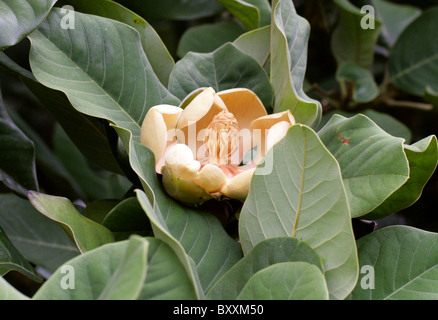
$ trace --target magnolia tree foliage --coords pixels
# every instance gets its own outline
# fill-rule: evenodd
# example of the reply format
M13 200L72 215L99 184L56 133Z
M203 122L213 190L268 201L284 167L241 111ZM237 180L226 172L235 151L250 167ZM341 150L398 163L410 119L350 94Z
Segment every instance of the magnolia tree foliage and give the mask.
M171 299L175 300L392 299L438 299L438 258L436 221L419 219L435 210L422 195L437 193L434 173L438 162L436 127L438 99L437 7L425 0L401 4L387 0L360 1L214 0L176 1L0 0L0 205L0 299ZM27 287L15 285L24 277L33 284Z

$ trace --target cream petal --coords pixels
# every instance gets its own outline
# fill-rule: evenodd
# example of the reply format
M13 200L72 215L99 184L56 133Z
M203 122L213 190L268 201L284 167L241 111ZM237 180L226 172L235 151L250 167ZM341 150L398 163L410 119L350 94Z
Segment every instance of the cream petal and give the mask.
M249 130L252 121L256 119L267 115L266 109L263 104L259 98L255 93L248 89L244 88L233 88L235 89L224 90L217 93L217 94L222 100L225 104L229 112L233 113L239 124L240 129L248 128Z
M179 117L183 110L180 108L170 105L163 104L152 107L147 113L143 121L141 128L140 142L148 147L154 154L157 172L161 172L161 168L164 161L164 155L166 148L174 142L174 134L168 132L174 130Z
M250 185L253 174L254 174L255 168L249 169L240 173L228 181L224 188L222 188L221 193L226 196L233 199L237 199L243 201L245 200L249 192Z
M223 188L226 183L226 178L224 173L218 166L211 164L206 164L196 176L194 182L198 185L202 187L209 192L212 193L216 192Z
M252 139L250 128L253 121L259 118L267 115L265 107L257 95L251 90L244 88L236 88L222 91L217 94L224 102L229 112L233 113L239 125L239 147L234 154L231 155L232 163L239 165L243 159L245 154L254 147L254 142Z
M216 192L222 188L226 184L226 179L225 175L221 169L215 165L209 164L206 165L201 168L200 162L194 159L193 154L190 148L183 144L177 144L172 146L167 150L165 158L165 165L173 171L179 177L190 181L203 188L208 192Z
M251 124L251 129L253 137L255 141L254 143L257 147L257 154L254 161L259 162L264 156L269 149L284 136L284 135L279 138L281 132L285 134L288 128L289 127L295 124L295 120L293 116L289 110L286 111L265 116L259 118L255 120ZM284 123L274 128L270 138L268 140L269 132L276 124L284 122Z
M222 111L227 109L224 103L219 96L218 96L213 88L210 87L205 89L200 93L196 95L194 99L187 105L178 120L176 125L178 142L186 144L191 148L196 159L202 159L205 155L198 152L204 143L204 131L212 121L215 115Z

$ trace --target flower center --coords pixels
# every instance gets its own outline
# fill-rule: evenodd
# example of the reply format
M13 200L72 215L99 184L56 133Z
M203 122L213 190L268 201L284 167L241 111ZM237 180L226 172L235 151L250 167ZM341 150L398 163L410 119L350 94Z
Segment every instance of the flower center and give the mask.
M224 110L215 116L210 124L207 128L207 131L204 140L208 154L207 159L208 163L222 165L230 164L231 156L239 147L239 140L238 133L239 135L238 123L233 114Z

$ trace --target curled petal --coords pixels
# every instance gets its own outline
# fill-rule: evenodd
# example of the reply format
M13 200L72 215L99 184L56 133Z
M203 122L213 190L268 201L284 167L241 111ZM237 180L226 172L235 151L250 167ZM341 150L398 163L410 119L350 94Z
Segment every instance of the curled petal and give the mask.
M251 181L253 174L254 174L255 168L249 169L240 173L228 181L228 182L225 186L221 191L222 194L230 198L244 201L248 195Z
M196 93L196 97L186 106L179 119L176 125L177 133L177 139L178 143L183 143L188 145L191 149L196 159L200 159L206 156L204 151L204 155L199 151L203 144L204 134L207 128L215 116L222 111L227 109L223 102L217 95L213 88L210 87L205 89L200 93Z
M289 110L265 116L259 118L255 120L251 123L251 128L253 136L255 141L254 143L257 147L257 154L254 161L259 162L263 158L268 150L277 142L283 138L287 131L289 127L295 124L295 120L293 116Z
M183 110L180 108L170 105L162 104L163 105L158 105L151 108L146 115L141 127L141 131L140 142L148 147L154 153L156 166L156 171L160 172L161 168L164 163L164 153L167 147L173 143L174 143L174 134L173 132L179 117Z
M193 154L190 148L183 144L177 144L170 147L166 153L165 162L165 166L171 169L178 177L192 182L206 191L210 193L214 193L222 189L226 182L226 177L222 170L216 166L211 164L206 165L201 168L200 162L194 159Z

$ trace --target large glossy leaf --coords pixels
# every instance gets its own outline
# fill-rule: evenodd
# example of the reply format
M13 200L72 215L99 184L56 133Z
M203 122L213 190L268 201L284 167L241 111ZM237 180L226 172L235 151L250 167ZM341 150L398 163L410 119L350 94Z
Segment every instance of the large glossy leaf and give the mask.
M3 275L7 273L12 270L15 270L20 272L31 279L40 282L41 278L36 274L34 269L32 266L21 254L14 246L0 226L0 275Z
M146 113L151 106L165 102L178 104L179 100L172 96L161 83L156 76L142 49L140 35L136 30L117 21L81 13L75 13L75 29L59 28L63 15L60 10L54 9L40 28L29 36L32 46L30 57L31 68L36 78L46 86L63 91L77 110L88 115L108 120L131 131L137 138L140 133L140 125Z
M379 127L365 115L359 114L349 119L339 115L334 115L328 123L317 133L329 150L336 158L341 168L344 183L351 210L352 217L358 217L370 212L376 208L407 181L409 176L409 164L404 151L403 145L404 139L392 136Z
M247 32L236 39L233 43L236 47L248 55L254 58L262 67L269 66L268 61L270 54L270 33L271 27L267 26L258 29Z
M275 264L257 272L248 282L238 297L239 300L327 300L329 296L323 273L314 265L304 262L284 262Z
M170 233L160 211L158 206L152 207L145 193L140 190L137 190L137 198L150 221L156 238L161 240L172 248L172 249L178 257L181 263L184 267L195 289L197 299L204 298L204 293L193 261L187 254L181 243L176 240Z
M244 257L217 281L207 294L207 298L217 300L235 300L239 295L246 284L255 273L271 265L282 262L293 262L300 261L307 262L316 266L323 272L323 266L320 257L306 243L295 238L287 237L280 237L278 238L271 238L264 240L259 243Z
M0 300L29 300L29 298L20 292L6 281L3 277L0 276Z
M388 198L386 201L372 212L364 217L366 219L380 219L390 214L395 213L414 204L419 199L426 184L436 169L438 161L438 148L436 136L430 136L419 141L412 145L405 145L405 151L409 164L410 171L409 178L405 184Z
M381 28L381 22L374 16L370 13L363 12L347 0L334 0L339 9L339 16L338 23L332 34L331 43L331 48L338 64L339 65L346 62L353 62L366 69L370 69L373 62L374 50ZM365 28L361 27L364 23Z
M244 32L244 29L236 21L230 20L225 20L217 23L213 23L197 25L190 28L182 35L177 48L177 54L181 59L189 52L207 53L215 50L227 42L232 42Z
M361 280L351 295L351 299L368 300L438 300L438 234L406 226L391 226L376 231L358 240L359 259L361 267L366 266L368 271L363 273ZM369 285L374 285L374 289L369 289ZM370 267L375 271L370 273Z
M297 122L310 126L318 123L321 115L321 104L317 101L310 98L304 93L303 86L307 61L307 55L308 41L310 33L310 25L306 20L297 14L292 2L283 0L273 0L272 5L271 44L271 64L270 77L274 92L274 112L283 111L289 109L293 114Z
M358 273L357 256L348 203L339 166L336 160L325 147L312 129L302 125L294 125L289 130L285 138L276 144L265 156L265 165L259 165L252 180L249 195L243 206L239 221L240 242L246 255L255 245L264 239L281 236L295 237L307 243L322 258L327 283L331 298L344 299L354 287ZM272 171L266 170L272 165Z
M38 190L38 182L36 177L34 144L12 121L3 103L2 95L0 90L0 183L2 183L9 189L23 197L27 195L27 190Z
M422 15L409 25L400 36L393 48L389 60L389 73L391 82L399 88L414 95L423 96L427 87L434 90L438 90L438 85L435 80L438 76L438 48L436 39L438 36L438 30L436 27L436 17L438 14L438 6L425 11Z
M256 93L266 107L272 106L272 89L267 74L259 64L255 60L238 49L232 43L227 43L211 53L196 53L190 52L184 58L177 62L174 69L171 74L169 84L169 90L179 98L183 99L191 92L201 87L212 87L217 91L228 89L241 87L249 89Z
M410 23L416 19L421 13L420 9L411 5L407 5L399 4L384 0L371 0L376 10L377 15L382 22L382 26L381 33L390 47L394 45L400 35Z
M59 223L74 241L81 252L85 252L93 249L107 243L113 242L114 238L111 232L103 226L85 217L78 212L72 203L68 199L63 197L53 196L35 192L29 192L29 199L34 207L40 212L51 219Z
M63 289L60 285L62 278L66 276L66 272L62 273L62 268L58 269L33 297L34 299L81 300L116 299L195 299L192 285L188 280L184 269L169 246L157 239L134 236L128 240L105 245L82 255L66 263L74 269L75 289Z
M41 0L37 1L25 0L21 1L11 0L0 0L0 30L2 30L0 37L0 51L7 47L14 45L24 38L41 24L49 12L52 7L56 2L56 0Z
M150 63L152 68L164 86L167 86L170 73L174 65L174 61L160 37L149 23L139 15L131 11L119 4L119 3L107 0L95 0L91 1L85 0L67 0L60 2L73 6L74 10L116 20L124 23L134 28L139 32L142 46Z
M405 139L405 143L410 143L412 138L412 134L409 128L402 122L387 113L381 112L376 111L372 109L367 109L357 112L366 116L374 122L381 128L391 135L397 137ZM335 113L348 118L352 117L358 113L354 113L340 110L334 110L324 114L317 130L318 131L328 123Z
M148 203L154 210L149 211L150 217L156 217L155 228L159 232L166 231L166 234L160 233L167 242L172 240L167 233L173 238L180 242L185 251L194 262L203 288L207 290L217 279L237 262L242 256L240 245L226 233L220 221L211 214L182 205L168 196L157 178L155 171L155 162L153 154L147 147L133 140L131 134L124 129L116 128L126 147L130 156L130 163L142 182L148 202L143 196L143 207L148 210Z
M0 211L0 224L13 244L27 260L49 272L53 272L63 263L79 254L78 250L64 231L57 223L42 215L27 201L12 194L1 194L0 201L2 208Z

